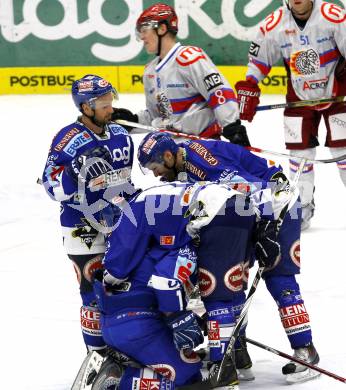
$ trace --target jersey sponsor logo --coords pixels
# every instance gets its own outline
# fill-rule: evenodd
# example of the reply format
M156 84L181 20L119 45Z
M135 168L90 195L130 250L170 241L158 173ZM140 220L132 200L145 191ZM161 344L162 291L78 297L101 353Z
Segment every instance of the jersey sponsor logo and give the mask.
M323 3L321 7L321 12L324 18L333 23L338 23L336 24L343 23L346 19L346 15L344 10L338 6L334 4L327 3Z
M207 89L208 92L216 87L224 85L220 74L218 73L212 73L204 77L204 83Z
M208 345L211 347L221 347L220 332L219 324L218 321L213 320L207 322L208 330Z
M294 35L298 32L294 29L286 29L285 32L286 35Z
M170 83L165 86L168 88L188 88L189 86L189 84L187 83Z
M132 390L160 390L160 379L139 378L134 377L132 381Z
M260 45L256 44L255 42L251 42L251 44L249 50L249 54L256 57L258 56L260 48Z
M216 279L214 275L210 272L207 270L199 267L198 271L199 275L198 276L198 281L200 292L202 297L206 297L208 296L215 290L216 286Z
M192 164L191 162L187 161L186 160L185 166L186 170L199 178L199 179L204 180L206 179L206 173L201 169Z
M310 323L309 316L303 303L302 303L284 307L279 309L281 320L287 334L295 334L310 329Z
M93 336L97 335L101 335L100 320L100 312L95 308L86 306L82 306L80 310L81 325L82 331L85 335L86 334Z
M92 91L93 89L93 82L89 80L90 81L84 81L79 83L78 86L78 92L83 92Z
M170 365L166 364L156 364L154 365L150 365L150 366L153 370L169 380L174 381L176 377L176 373L174 367Z
M243 288L243 272L244 274L243 264L238 264L227 271L224 277L224 283L227 288L232 291L235 292L241 291Z
M129 163L131 155L130 152L131 147L130 138L128 137L126 137L127 141L127 146L125 146L122 148L114 148L112 151L113 160L119 162L123 161L125 165Z
M120 125L110 124L112 125L108 125L107 127L111 132L113 135L117 135L121 134L128 135L128 131L121 126Z
M298 51L292 54L290 60L290 68L293 74L297 76L309 76L318 73L320 68L320 63L319 54L312 48L307 48L309 49Z
M152 138L152 139L149 138L142 147L142 152L146 154L150 154L150 153L152 149L155 145L157 142L156 140ZM139 150L138 153L139 155Z
M178 256L176 264L174 273L174 277L178 279L184 284L188 282L189 278L195 270L196 264L184 256Z
M311 90L322 89L326 89L327 87L329 78L322 78L324 79L317 80L313 80L305 81L303 85L303 90L307 90L305 89Z
M59 152L74 136L80 132L77 128L72 128L74 129L69 130L61 140L54 148L54 150Z
M196 153L206 161L209 165L214 166L218 164L218 160L211 154L207 148L197 142L192 142L187 146Z
M78 149L85 145L89 143L93 140L91 136L85 131L84 131L80 134L79 134L73 138L72 139L63 149L63 151L67 154L72 157L75 157Z
M290 252L290 256L292 260L296 266L300 267L300 240L298 239L291 245Z
M174 235L172 236L160 236L160 245L166 246L170 245L174 245L175 240L175 236Z
M188 66L202 59L206 59L202 49L197 47L191 46L189 46L182 49L178 54L176 58L176 61L182 66Z

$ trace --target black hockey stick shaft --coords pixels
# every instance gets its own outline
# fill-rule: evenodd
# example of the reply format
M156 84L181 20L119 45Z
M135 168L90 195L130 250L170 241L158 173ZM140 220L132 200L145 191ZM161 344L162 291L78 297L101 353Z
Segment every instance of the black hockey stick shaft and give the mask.
M247 337L244 339L249 343L282 357L286 359L290 360L307 367L314 370L331 377L344 383L346 383L346 378L344 378L340 376L314 365L290 355L268 346Z
M339 96L335 97L321 99L311 100L304 100L292 102L281 103L277 104L265 105L258 106L255 111L262 111L283 108L293 108L300 107L313 106L321 104L332 103L340 103L345 102L346 97L344 96Z

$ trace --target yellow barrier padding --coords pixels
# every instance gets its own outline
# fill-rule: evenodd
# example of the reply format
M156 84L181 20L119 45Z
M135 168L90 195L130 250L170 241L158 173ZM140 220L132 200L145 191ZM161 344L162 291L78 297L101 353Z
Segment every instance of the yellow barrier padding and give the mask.
M144 93L142 79L144 70L144 66L140 65L133 65L131 66L95 66L37 67L28 67L0 68L0 94L57 94L70 92L73 81L87 74L96 74L110 81L119 93ZM287 81L286 73L284 67L273 67L269 76L261 82L260 87L263 94L285 94ZM233 86L237 81L245 78L246 66L218 66L219 69Z

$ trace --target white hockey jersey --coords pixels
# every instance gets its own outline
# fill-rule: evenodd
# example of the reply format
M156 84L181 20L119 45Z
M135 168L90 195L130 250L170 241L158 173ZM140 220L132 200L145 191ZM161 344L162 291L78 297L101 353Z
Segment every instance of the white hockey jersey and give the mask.
M140 123L147 124L162 128L169 128L195 135L203 133L207 136L213 133L221 133L221 128L239 119L239 111L235 93L227 81L202 49L192 46L182 46L179 42L175 45L162 60L157 57L146 66L143 79L144 83L147 109L138 113Z
M346 58L346 17L345 10L334 4L315 0L312 13L304 28L300 29L287 7L282 7L267 17L262 24L258 33L249 50L249 64L246 78L258 82L262 80L270 71L272 66L281 58L283 59L296 94L300 99L305 100L328 98L337 95L334 73L337 63L341 56Z

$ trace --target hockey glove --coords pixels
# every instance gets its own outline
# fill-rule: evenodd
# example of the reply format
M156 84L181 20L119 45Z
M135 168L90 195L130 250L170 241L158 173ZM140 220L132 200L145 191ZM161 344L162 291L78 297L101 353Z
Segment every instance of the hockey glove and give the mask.
M277 172L270 178L270 182L274 184L271 185L273 185L272 190L274 195L278 195L283 192L288 192L290 187L290 184L288 179L284 173L280 171L278 172Z
M240 115L240 119L245 120L251 122L256 112L256 108L258 105L260 100L259 99L261 92L257 84L245 80L243 81L238 81L235 85L237 92L237 96L239 107Z
M117 278L113 276L106 270L104 270L103 275L103 283L105 287L109 287L110 288L121 284L127 280L127 278L121 279Z
M204 341L204 337L200 327L196 319L196 315L191 311L181 311L171 315L166 318L166 322L169 328L172 330L174 343L177 350L191 349L192 350Z
M239 119L233 123L227 125L223 128L223 132L222 135L226 138L232 143L237 144L243 146L251 146L247 134L245 126L244 127L241 123Z
M260 220L257 224L255 234L255 254L256 258L259 262L260 266L267 267L272 267L280 254L280 245L277 240L278 232L278 221L274 220Z
M137 115L132 113L130 110L123 108L113 108L113 112L111 120L116 122L119 119L138 123L138 117ZM127 131L131 131L133 128L134 127L124 125L120 125L123 126Z
M113 160L109 150L103 147L99 146L88 150L83 153L72 160L70 164L66 168L69 175L76 181L81 180L84 182L89 182L90 180L108 172L112 170L112 166Z

